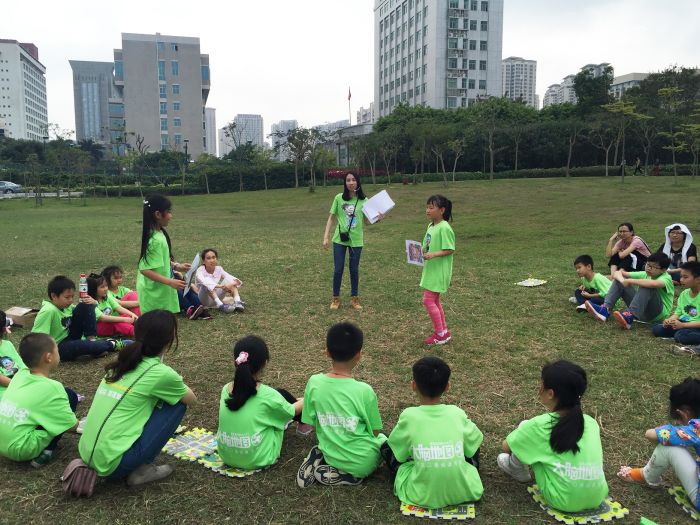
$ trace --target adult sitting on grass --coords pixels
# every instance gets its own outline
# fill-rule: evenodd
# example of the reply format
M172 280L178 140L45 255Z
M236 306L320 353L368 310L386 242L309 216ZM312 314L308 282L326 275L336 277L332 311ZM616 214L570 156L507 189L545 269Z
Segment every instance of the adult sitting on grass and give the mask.
M665 242L659 247L658 252L664 253L669 257L671 262L668 271L675 283L680 283L681 265L687 262L697 261L697 249L693 242L693 236L685 224L673 224L665 227Z
M83 461L101 476L111 480L126 479L129 486L135 486L164 478L171 474L174 468L169 465L154 466L153 462L178 426L186 411L186 406L194 402L196 397L177 372L162 362L163 356L177 340L177 322L173 313L163 310L151 310L139 318L135 325L135 341L120 351L117 360L105 366L106 374L96 392L85 423L84 432L79 443L79 452Z
M642 271L647 259L651 254L648 246L645 241L634 233L634 229L631 223L621 223L618 227L617 231L609 238L606 249L606 255L609 259L608 265L610 268L610 278L612 279L617 270L624 270L629 272L638 271Z

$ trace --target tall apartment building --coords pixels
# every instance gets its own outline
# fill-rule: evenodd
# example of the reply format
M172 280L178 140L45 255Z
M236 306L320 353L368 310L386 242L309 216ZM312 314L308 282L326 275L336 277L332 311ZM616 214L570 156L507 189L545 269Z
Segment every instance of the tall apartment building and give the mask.
M275 151L274 156L275 159L282 162L288 160L289 156L282 146L282 145L286 143L286 139L278 134L285 134L292 130L297 128L298 124L296 120L282 120L272 125L271 130L272 134L271 137L272 147Z
M519 57L508 57L502 61L502 95L510 100L521 101L530 106L539 109L539 103L536 92L536 80L537 62L534 60L529 60Z
M377 117L388 115L397 104L422 105L438 108L466 107L480 97L493 96L501 97L502 91L501 68L504 0L375 0L374 17L374 100Z
M365 124L369 123L373 124L376 121L375 106L374 102L371 102L368 108L361 107L356 114L356 124Z
M619 76L614 78L610 88L610 93L618 100L623 96L628 89L639 86L643 80L644 80L650 75L647 73L630 73L628 74Z
M204 109L204 129L206 141L205 142L205 153L216 156L217 154L217 139L216 116L216 112L215 108L210 108L208 107Z
M0 119L2 123L1 132L4 136L16 139L41 140L48 135L47 98L45 73L47 68L39 61L38 47L31 43L21 43L15 40L5 39L0 39Z
M261 115L257 114L237 114L234 118L234 122L236 126L236 136L234 140L234 148L240 145L249 143L256 146L264 147L264 136L263 119Z
M312 128L326 134L331 134L350 126L350 120L348 119L332 122L327 122L323 124L312 126Z
M73 73L74 104L76 140L90 140L106 143L110 142L109 100L116 96L114 82L114 62L98 62L69 60ZM123 126L120 120L113 127L117 132Z
M550 86L544 96L543 107L546 107L550 105L566 103L577 104L578 101L575 92L574 86L575 74L565 76L560 84L554 84ZM588 71L592 74L594 78L601 76L605 73L606 68L612 66L608 63L603 63L599 64L588 64L582 67L580 71Z

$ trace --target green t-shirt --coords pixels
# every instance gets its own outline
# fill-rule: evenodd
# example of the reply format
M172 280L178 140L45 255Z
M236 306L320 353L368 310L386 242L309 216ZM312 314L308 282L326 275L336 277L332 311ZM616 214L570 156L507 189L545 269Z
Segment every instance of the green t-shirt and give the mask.
M652 322L660 321L669 317L673 310L674 288L672 276L666 272L665 272L653 279L663 281L664 287L658 289L663 306L662 311ZM629 272L629 278L634 279L642 279L653 280L645 271L640 271L638 272Z
M436 508L479 500L483 493L483 486L477 469L466 461L465 457L472 457L481 445L483 438L482 433L459 406L439 404L411 407L404 410L388 439L388 443L398 461L403 463L398 469L393 490L401 502L431 508Z
M35 320L32 330L33 333L44 333L50 335L55 341L58 344L68 336L68 331L72 318L75 305L71 305L66 308L61 310L51 302L44 300Z
M96 392L86 420L82 436L79 443L79 452L82 459L97 471L100 476L107 476L117 468L124 454L141 435L144 426L160 401L173 405L179 402L188 390L180 375L168 366L162 363L158 357L145 357L134 370L127 373L115 383L108 383L103 378ZM134 385L107 420L97 442L91 463L89 462L97 434L107 416L123 394L133 383ZM144 376L138 379L148 369Z
M0 455L16 461L26 461L36 458L53 439L75 425L77 420L71 409L65 389L61 383L43 376L33 374L27 369L22 369L15 375L0 402ZM43 427L40 431L39 426Z
M446 292L449 286L452 274L453 258L453 254L445 256L438 257L424 261L420 287L424 288L430 291L442 293ZM455 250L455 235L453 230L447 221L444 220L436 225L430 224L425 235L422 246L423 253L429 253L444 250Z
M140 309L142 314L155 309L162 309L179 314L180 310L177 292L174 288L147 278L141 274L140 270L152 270L166 278L171 278L170 254L167 241L162 231L154 231L149 240L146 257L139 262L137 280L137 291L139 299Z
M364 216L362 209L368 199L362 199L352 198L347 201L343 200L341 192L334 199L330 209L329 213L336 216L337 222L331 242L353 247L363 247L363 234ZM354 216L351 223L349 232L350 238L349 242L342 242L340 239L340 231L344 232L348 232L349 221L354 211Z
M115 298L112 294L108 292L107 296L96 305L95 311L97 321L103 315L114 316L119 317L120 315L116 307L120 307Z
M611 280L599 273L595 272L591 281L589 281L584 277L580 278L580 283L584 286L589 293L598 293L601 297L605 297L608 291L612 284Z
M249 398L243 406L235 411L230 410L224 402L229 398L229 385L225 385L221 392L219 412L219 424L217 436L218 453L224 464L243 469L252 469L264 467L274 464L278 459L280 454L285 426L294 416L294 408L277 390L261 383L255 395Z
M695 322L700 321L700 292L694 297L691 296L691 289L685 289L680 294L677 301L677 305L675 313L679 319L684 322Z
M305 389L302 421L315 427L319 446L327 463L356 477L364 478L372 473L378 466L380 459L379 448L386 438L383 434L374 437L373 430L380 430L382 426L376 394L369 385L351 378L331 378L323 374L315 374L309 379Z
M8 340L0 340L0 375L12 379L18 371L27 368L12 343ZM1 400L7 388L7 387L0 385L0 400Z
M121 300L127 293L131 292L131 289L127 287L121 285L119 285L116 293L110 292L114 295L116 299Z
M523 422L507 436L506 441L514 455L523 463L532 467L537 484L546 500L553 507L566 512L575 512L598 507L608 494L608 488L603 469L603 457L599 426L593 418L584 414L584 433L577 443L580 450L575 454L570 451L559 453L553 451L549 443L550 434L559 417L557 413L546 413Z

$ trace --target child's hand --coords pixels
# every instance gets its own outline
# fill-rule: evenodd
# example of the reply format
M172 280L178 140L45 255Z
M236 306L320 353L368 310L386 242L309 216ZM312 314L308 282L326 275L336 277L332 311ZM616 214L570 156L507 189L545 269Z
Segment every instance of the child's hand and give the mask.
M423 258L424 260L428 260L434 258L435 256L435 254L430 252L426 252L428 253L423 253Z
M323 248L327 250L329 247L329 241L328 237L324 237L323 240L323 244L322 242Z
M585 292L586 289L584 285L580 285L578 288L579 291L584 292Z
M669 321L668 326L668 327L672 328L676 330L682 329L683 322L678 319L673 319Z
M182 290L186 287L186 283L184 280L174 279L170 279L169 286L177 290Z
M90 296L86 296L88 297L82 298L81 297L80 302L91 305L93 305L97 304L97 301L93 298Z
M582 290L581 293L582 297L587 298L585 299L590 299L592 296L593 295L587 292Z

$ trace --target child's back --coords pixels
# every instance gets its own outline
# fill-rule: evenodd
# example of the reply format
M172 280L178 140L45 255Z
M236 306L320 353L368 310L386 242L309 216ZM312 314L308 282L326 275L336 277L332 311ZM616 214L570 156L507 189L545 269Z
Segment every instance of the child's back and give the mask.
M403 502L430 508L436 508L479 500L483 493L483 487L477 468L466 461L466 457L473 457L480 446L484 436L462 409L453 405L438 404L410 407L403 411L396 426L387 441L397 460L402 463L397 472L394 487L395 494Z

